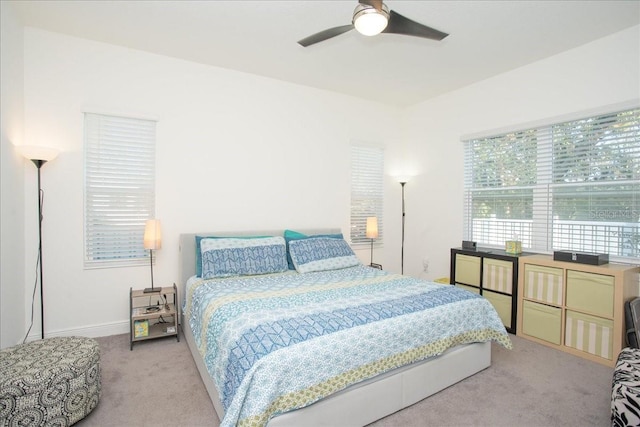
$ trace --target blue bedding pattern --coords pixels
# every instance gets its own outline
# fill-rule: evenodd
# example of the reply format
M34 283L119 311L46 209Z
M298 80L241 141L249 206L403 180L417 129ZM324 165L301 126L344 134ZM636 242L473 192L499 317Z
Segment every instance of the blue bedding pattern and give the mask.
M201 247L202 278L210 278L244 275L254 275L281 272L287 271L286 248L284 237L266 237L249 239L229 238L210 238L202 239L200 243Z
M431 283L362 266L338 270L301 274L290 271L280 274L206 280L193 278L186 286L185 312L201 354L218 390L225 412L221 425L263 425L274 415L307 405L348 385L394 368L398 358L415 361L441 353L449 347L468 342L494 340L507 347L512 346L503 325L490 303L481 297L452 286Z
M343 239L338 239L326 237L316 237L314 238L294 240L289 243L289 253L296 270L300 273L340 269L351 267L361 264L348 243Z
M314 238L308 239L294 241L289 245L297 247L296 255L299 263L306 263L328 258L350 256L354 255L354 253L348 244L343 240L330 238Z
M296 318L283 319L259 325L246 331L231 348L226 378L222 394L224 407L229 407L229 399L238 387L246 374L257 360L273 351L310 339L326 334L376 321L417 311L452 302L470 298L479 298L479 295L463 292L454 287L444 287L431 293L379 302L356 307L347 307L331 312L316 313Z

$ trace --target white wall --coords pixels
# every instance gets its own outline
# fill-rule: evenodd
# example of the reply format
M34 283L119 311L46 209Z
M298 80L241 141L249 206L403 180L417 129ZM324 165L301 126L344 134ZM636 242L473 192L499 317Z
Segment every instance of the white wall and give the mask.
M27 161L17 153L13 146L23 144L23 37L22 26L8 3L0 1L0 63L2 67L0 74L0 126L1 130L0 141L0 256L0 349L16 344L22 340L26 331L24 319L26 307L24 290L25 282L24 255L24 230L25 220L24 203L25 189L23 177L23 170ZM34 171L36 166L27 164Z
M407 240L405 254L405 272L418 276L422 271L422 259L427 256L430 261L429 273L421 276L432 278L449 276L449 248L461 245L462 233L463 149L460 136L507 127L518 127L524 124L587 111L629 101L640 102L640 27L637 26L558 55L489 79L409 108L406 112L404 128L406 132L409 167L421 174L407 184Z
M45 277L45 332L50 335L72 332L93 335L127 332L128 289L149 286L149 266L90 270L83 269L83 110L157 118L157 217L163 221L163 248L156 253L155 283L168 285L178 280L178 234L183 232L340 226L348 234L350 193L350 142L354 140L389 145L397 143L398 109L362 100L265 78L75 38L26 27L24 60L25 138L32 144L56 145L63 152L42 170L46 195L43 245ZM32 259L38 230L26 224L26 263ZM25 170L26 188L33 188L35 176ZM24 201L28 218L37 207L29 199ZM375 249L378 262L385 262L383 249ZM368 261L368 250L361 257Z
M462 236L462 135L554 117L639 98L639 28L635 27L576 49L493 78L401 111L374 103L254 76L27 28L24 35L24 140L30 144L54 145L64 152L42 170L45 191L44 252L47 334L105 335L127 331L127 289L148 286L148 267L83 270L82 189L82 112L87 110L157 118L157 217L163 221L164 248L157 252L156 284L177 281L177 240L179 232L227 229L339 226L348 231L349 199L349 144L351 140L376 142L386 147L385 248L376 248L374 260L397 272L400 264L400 185L390 176L407 173L416 175L406 186L407 226L405 252L405 274L433 278L448 275L449 247L458 246ZM24 245L12 230L13 242L25 255L15 257L30 269L37 249L36 206L28 195L36 188L34 169L16 159L9 165L24 171L23 197L5 194L5 114L3 110L3 212L5 199L23 201L15 226L24 228ZM24 303L8 317L26 322L32 281L21 266L13 274L23 278L18 302ZM423 257L430 258L430 273L421 274ZM22 96L16 96L10 107L19 112ZM2 247L3 284L8 256ZM368 262L368 249L359 254ZM3 108L5 100L5 84L3 79Z

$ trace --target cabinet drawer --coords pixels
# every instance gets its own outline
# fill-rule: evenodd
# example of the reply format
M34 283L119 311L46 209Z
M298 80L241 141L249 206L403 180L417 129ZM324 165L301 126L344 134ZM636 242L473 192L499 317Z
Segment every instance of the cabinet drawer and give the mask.
M560 345L561 341L561 309L557 307L552 307L529 301L523 301L523 315L522 326L524 334L538 338L555 344Z
M483 291L483 296L492 304L502 321L506 328L511 328L512 312L512 296L504 295L489 291Z
M474 287L460 284L456 282L455 286L473 293L478 294L480 293L479 288Z
M612 360L613 337L613 321L611 320L567 310L566 315L565 345L607 359Z
M524 297L555 305L562 305L563 301L563 270L560 268L547 267L529 264L525 264L524 273Z
M483 283L482 285L484 289L489 289L505 293L512 294L513 282L513 263L508 261L485 258L483 260Z
M468 285L480 286L480 276L481 258L474 256L456 254L455 279L456 282L461 282Z
M567 270L567 284L566 307L612 318L613 316L614 290L614 277L600 274L588 273L579 271Z

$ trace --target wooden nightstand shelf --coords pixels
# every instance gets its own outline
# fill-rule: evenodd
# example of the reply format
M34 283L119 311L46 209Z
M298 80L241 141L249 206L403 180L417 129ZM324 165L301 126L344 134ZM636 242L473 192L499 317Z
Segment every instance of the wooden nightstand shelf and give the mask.
M176 285L172 285L174 286L158 288L158 292L150 293L144 293L143 289L137 290L130 288L130 349L132 350L134 342L170 336L176 336L179 343L178 310L178 297Z

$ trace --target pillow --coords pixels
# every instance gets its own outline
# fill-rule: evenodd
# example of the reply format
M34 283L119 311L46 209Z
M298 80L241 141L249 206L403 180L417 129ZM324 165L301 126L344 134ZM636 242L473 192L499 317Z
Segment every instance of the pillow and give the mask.
M343 233L331 234L326 234L308 235L298 232L290 230L284 230L284 236L287 246L287 259L288 267L291 271L295 269L289 250L289 244L292 240L296 240L312 238L317 237L325 237L339 239L343 239Z
M272 236L226 236L228 237L222 236L201 236L195 235L196 249L196 277L202 277L202 259L201 244L201 240L207 238L216 239L225 238L248 239L254 239L259 238L270 237Z
M201 238L202 268L202 278L226 277L241 275L255 275L282 272L287 271L286 252L286 244L283 237L275 236L276 237L253 238Z
M359 265L360 262L349 245L344 239L340 239L323 237L312 237L314 238L292 240L289 244L289 251L296 270L301 273L339 269Z

